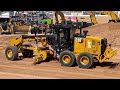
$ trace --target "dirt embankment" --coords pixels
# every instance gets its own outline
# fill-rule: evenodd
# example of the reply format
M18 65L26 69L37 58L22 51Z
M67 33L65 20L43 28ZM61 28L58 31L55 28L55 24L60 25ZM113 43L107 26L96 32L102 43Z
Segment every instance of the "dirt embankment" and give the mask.
M88 30L88 34L91 35L93 35L107 38L108 39L108 43L111 43L113 47L114 46L120 46L120 23L107 23L105 24L101 24L88 27L83 29L84 30ZM78 30L77 32L79 32Z

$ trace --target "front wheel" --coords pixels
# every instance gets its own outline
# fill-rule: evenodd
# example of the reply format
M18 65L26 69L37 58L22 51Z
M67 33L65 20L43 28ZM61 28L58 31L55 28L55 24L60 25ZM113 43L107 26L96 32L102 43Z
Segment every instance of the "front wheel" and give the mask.
M17 59L18 57L18 52L17 47L13 46L8 46L5 51L5 54L7 59L12 61Z

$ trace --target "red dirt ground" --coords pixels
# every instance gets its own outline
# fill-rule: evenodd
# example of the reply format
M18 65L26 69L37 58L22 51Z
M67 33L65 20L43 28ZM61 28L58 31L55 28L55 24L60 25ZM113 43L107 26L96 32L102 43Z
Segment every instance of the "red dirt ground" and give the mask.
M0 50L0 58L1 56L0 63L0 78L3 79L52 79L62 79L60 78L67 79L89 79L104 78L108 79L113 78L119 78L120 76L120 64L119 66L120 55L119 53L109 61L99 64L96 63L95 65L96 67L92 69L83 69L77 67L79 66L71 67L66 67L59 65L61 64L57 62L59 61L53 60L52 60L49 62L43 62L39 64L35 65L32 64L33 62L32 58L26 58L22 60L14 61L8 61L5 56L4 51L5 47L8 45L8 41L10 38L11 37L7 36L3 39L2 39L3 37L2 35L0 38L5 42L1 43ZM120 50L120 49L118 49L118 53ZM119 47L114 47L117 48Z
M111 43L114 49L118 49L117 51L117 55L110 59L110 60L100 64L99 63L95 63L95 68L91 69L84 69L78 68L78 66L71 67L67 67L61 66L59 62L55 60L51 60L50 62L43 62L39 64L35 65L31 64L33 63L33 59L31 58L25 58L21 60L13 61L8 61L5 56L5 47L9 45L9 41L16 36L14 35L0 35L0 72L0 79L52 79L50 78L55 79L119 79L120 77L120 52L120 31L120 24L118 23L116 24L109 24L97 25L86 28L89 32L90 35L95 35L107 38L109 43ZM18 36L20 35L15 35Z

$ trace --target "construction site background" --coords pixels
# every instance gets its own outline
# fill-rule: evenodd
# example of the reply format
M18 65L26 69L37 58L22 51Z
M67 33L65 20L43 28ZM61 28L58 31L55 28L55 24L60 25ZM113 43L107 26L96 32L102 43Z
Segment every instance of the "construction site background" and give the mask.
M106 15L96 15L97 22L100 24L107 23L108 23L108 21L112 18L110 16ZM83 21L86 22L91 23L91 20L89 15L78 15L80 16L76 16L77 17L79 22ZM74 16L76 15L65 15L65 18L67 21L69 16ZM53 17L53 23L55 23L55 17ZM58 17L59 21L61 19L59 15ZM83 18L84 18L84 19L83 20Z

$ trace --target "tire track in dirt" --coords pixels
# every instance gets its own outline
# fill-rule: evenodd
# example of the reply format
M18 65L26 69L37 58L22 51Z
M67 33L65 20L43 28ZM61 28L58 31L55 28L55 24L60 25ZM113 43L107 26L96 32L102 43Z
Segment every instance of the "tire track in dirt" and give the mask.
M32 70L35 71L37 70L43 73L47 72L48 74L49 72L49 76L51 72L55 73L59 76L60 75L61 77L61 75L65 77L66 78L69 76L70 77L74 76L74 78L77 77L75 78L80 78L81 76L84 77L88 77L88 78L92 77L96 78L94 77L98 78L102 77L103 78L118 78L120 76L120 72L118 73L115 72L116 71L109 72L109 73L102 69L102 70L97 68L96 70L92 69L90 70L80 69L78 70L77 68L65 67L61 67L57 66L59 67L53 67L51 64L51 67L46 65L47 66L43 66L35 67L37 66L33 67L35 66L26 67L24 66L23 68L23 65L18 66L16 65L1 65L0 68L2 68L4 66L9 68L13 68L12 71L15 69L22 71L20 70L21 68L23 72L23 69L28 70L27 72L32 71ZM67 77L64 76L66 76L67 73ZM114 73L115 75L112 74ZM87 75L86 73L87 71Z
M6 59L5 55L1 54L0 53L0 58L1 56L3 60L1 60L1 63L8 62L18 64L19 65L21 63L25 65L28 65L29 62L30 66L33 62L33 59L31 58L23 58L22 60L10 61ZM120 61L119 55L117 55L111 59L106 61L107 62L116 62L116 63ZM46 63L52 63L50 64L54 63L57 63L56 65L61 63L58 63L58 61L56 60L50 60L50 62L45 62L47 61L40 63L42 64L43 63L49 65ZM5 62L3 62L3 61L4 61Z
M11 64L15 65L13 64L18 65L25 65L29 66L32 65L33 61L31 58L29 59L26 58L20 61L9 61L5 59L4 62L1 60L0 63L3 64L5 63L6 65L6 63ZM42 64L44 66L51 66L56 68L57 67L61 67L59 62L57 61L52 60L49 62L41 62L41 63L36 65L36 66L40 66L41 68ZM109 67L103 67L97 66L97 67L102 69L102 68L106 69L105 68L107 69ZM114 62L115 60L114 59L110 60ZM118 61L119 60L116 60L116 64ZM78 66L74 67L77 68L78 68ZM108 62L109 64L109 61ZM106 61L106 63L107 63L107 62ZM102 64L101 63L101 65L102 65ZM118 64L118 66L119 66L119 65ZM96 69L96 68L95 67L95 69ZM111 69L110 68L110 70L111 70Z
M47 69L43 69L39 68L41 69L36 69L28 67L21 67L13 66L1 65L0 68L1 71L12 73L17 72L15 73L23 74L28 75L26 74L32 75L30 74L35 75L39 75L41 77L45 76L43 77L47 76L48 78L50 75L50 78L62 78L60 77L65 78L82 78L86 77L91 78L100 78L99 75L101 75L101 77L104 78L109 78L107 79L112 78L118 78L115 76L109 76L107 75L106 77L106 74L102 74L104 75L100 74L96 74L98 73L94 74L88 73L87 74L83 72L79 73L75 72L74 73L72 72L68 72L61 70L62 71L50 69L49 70ZM12 71L7 70L9 69L12 69ZM32 73L32 72L37 72L33 74ZM17 71L20 70L19 72Z

